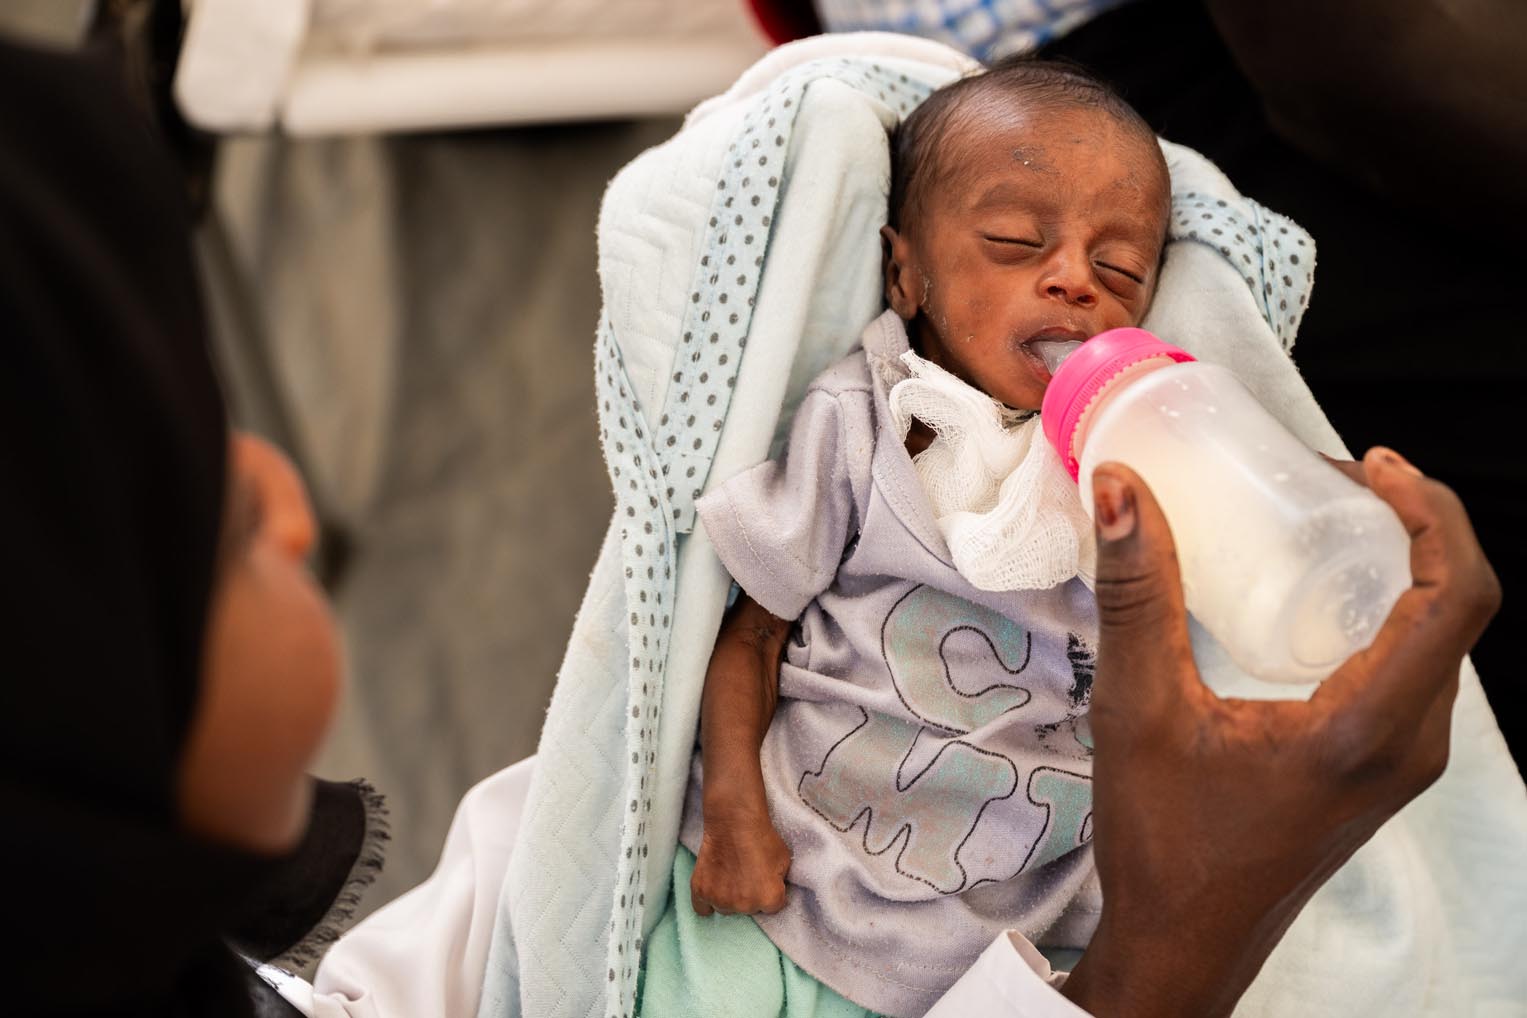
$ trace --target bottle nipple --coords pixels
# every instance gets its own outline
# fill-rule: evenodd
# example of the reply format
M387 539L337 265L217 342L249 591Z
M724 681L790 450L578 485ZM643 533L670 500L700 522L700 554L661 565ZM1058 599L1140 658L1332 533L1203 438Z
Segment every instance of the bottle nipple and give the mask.
M1074 480L1079 474L1077 451L1084 417L1088 415L1096 400L1119 381L1121 374L1144 363L1154 362L1151 367L1160 366L1162 360L1179 362L1194 360L1187 352L1165 343L1147 331L1137 328L1127 327L1105 331L1086 341L1035 341L1033 353L1048 365L1052 378L1046 386L1041 413L1045 434Z
M1042 359L1052 376L1059 368L1064 361L1083 345L1083 341L1071 340L1062 341L1054 340L1041 340L1034 342L1035 353Z

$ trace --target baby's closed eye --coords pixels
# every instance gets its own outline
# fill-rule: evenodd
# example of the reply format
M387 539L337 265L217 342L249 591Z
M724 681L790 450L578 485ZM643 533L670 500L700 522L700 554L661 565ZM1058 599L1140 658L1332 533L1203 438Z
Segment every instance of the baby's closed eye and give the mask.
M1145 278L1143 273L1112 262L1098 260L1093 263L1100 271L1111 276L1124 278L1138 285L1144 285Z
M1011 236L987 234L982 234L982 239L987 243L1000 246L1014 246L1038 250L1043 248L1043 242L1039 240L1026 238L1019 236Z

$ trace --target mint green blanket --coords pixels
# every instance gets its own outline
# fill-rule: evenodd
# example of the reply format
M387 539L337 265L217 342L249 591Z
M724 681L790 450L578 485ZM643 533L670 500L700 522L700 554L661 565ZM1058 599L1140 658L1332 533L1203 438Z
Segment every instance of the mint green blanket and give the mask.
M773 945L749 915L697 916L690 900L690 880L696 857L681 846L676 851L668 906L646 941L638 993L638 1014L650 1018L711 1018L720 1014L733 1018L866 1018L873 1014L847 1000L796 966Z

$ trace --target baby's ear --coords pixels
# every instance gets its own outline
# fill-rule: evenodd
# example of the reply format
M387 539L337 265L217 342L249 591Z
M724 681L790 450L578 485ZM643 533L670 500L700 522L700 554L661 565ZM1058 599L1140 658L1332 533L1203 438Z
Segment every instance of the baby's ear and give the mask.
M891 226L887 225L881 228L883 274L886 304L904 320L909 321L916 316L921 289L916 268L912 263L909 242Z

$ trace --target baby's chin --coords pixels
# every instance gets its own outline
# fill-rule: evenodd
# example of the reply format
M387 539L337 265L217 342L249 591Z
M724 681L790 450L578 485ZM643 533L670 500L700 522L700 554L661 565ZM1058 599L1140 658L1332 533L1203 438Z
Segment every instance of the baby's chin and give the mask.
M1043 404L1044 386L1024 386L999 393L987 392L987 394L1013 412L1027 414L1038 412Z
M1020 390L1013 390L1001 394L987 393L1009 410L1019 413L1033 413L1039 410L1043 402L1044 387L1041 386L1031 391L1029 386L1025 386Z

